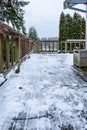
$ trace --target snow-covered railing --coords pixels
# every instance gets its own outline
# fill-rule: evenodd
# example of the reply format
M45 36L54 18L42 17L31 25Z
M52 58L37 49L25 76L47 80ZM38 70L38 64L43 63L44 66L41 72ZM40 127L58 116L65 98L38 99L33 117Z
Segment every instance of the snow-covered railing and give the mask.
M65 41L60 41L59 43L59 47L61 52L68 53L73 52L73 50L78 48L79 49L85 49L85 39L68 39Z
M59 48L59 41L57 40L44 40L42 41L43 40L39 41L38 42L34 44L34 52L58 52Z
M86 48L85 47L85 39L69 39L64 41L52 40L41 40L34 44L33 49L35 53L51 52L59 52L57 53L62 52L66 53L73 52L73 50L77 48L82 49Z
M18 64L18 67L20 63L24 58L26 56L30 53L33 48L32 49L33 45L33 42L31 41L22 34L13 29L7 25L0 22L0 73L2 73L6 72L12 68L14 66Z

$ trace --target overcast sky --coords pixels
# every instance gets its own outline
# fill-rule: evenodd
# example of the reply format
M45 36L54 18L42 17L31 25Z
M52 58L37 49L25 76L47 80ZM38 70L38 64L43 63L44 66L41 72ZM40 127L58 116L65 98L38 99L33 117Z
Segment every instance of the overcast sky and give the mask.
M69 10L64 10L63 7L63 1L65 0L26 0L31 2L30 3L27 7L26 5L25 12L25 24L28 32L29 28L29 27L34 26L36 28L38 35L40 38L43 37L53 37L57 36L58 38L58 34L59 22L61 12L64 11L66 13L70 13L72 15L74 11L67 9Z

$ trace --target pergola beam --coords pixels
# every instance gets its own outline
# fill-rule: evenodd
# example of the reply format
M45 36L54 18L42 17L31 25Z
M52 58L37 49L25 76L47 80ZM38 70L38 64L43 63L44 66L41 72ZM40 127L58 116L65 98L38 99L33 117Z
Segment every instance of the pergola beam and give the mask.
M77 8L69 6L71 7L68 8L76 11L79 11L85 13L86 13L86 10L84 10Z

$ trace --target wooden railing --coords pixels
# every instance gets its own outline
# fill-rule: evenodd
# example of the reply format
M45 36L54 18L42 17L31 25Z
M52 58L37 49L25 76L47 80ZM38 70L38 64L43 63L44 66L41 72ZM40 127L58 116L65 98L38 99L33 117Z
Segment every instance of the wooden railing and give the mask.
M76 42L74 41L63 41L59 42L58 40L47 40L34 42L30 41L27 37L20 33L16 31L7 25L0 22L0 73L4 73L9 71L10 69L16 65L18 66L18 68L16 72L19 72L20 70L20 64L23 59L30 54L31 51L33 50L34 53L53 52L65 52L65 53L69 52L73 52L73 49L75 49L77 45L79 48L80 49L84 49L85 47L85 41L80 40L76 40Z
M23 35L20 33L19 33L10 27L5 24L1 23L0 24L0 73L2 73L6 72L12 68L13 66L18 64L18 67L20 63L24 58L26 56L32 51L33 47L33 42L31 41Z
M37 52L40 53L47 52L45 53L50 52L56 52L60 53L58 52L65 53L73 52L73 50L77 48L80 49L85 49L85 40L83 39L70 39L72 40L60 41L60 42L57 40L50 40L38 41L37 44L34 44L34 50L37 54Z
M43 41L39 41L35 44L34 45L34 52L42 53L45 52L58 52L59 48L59 41L57 40L45 40Z

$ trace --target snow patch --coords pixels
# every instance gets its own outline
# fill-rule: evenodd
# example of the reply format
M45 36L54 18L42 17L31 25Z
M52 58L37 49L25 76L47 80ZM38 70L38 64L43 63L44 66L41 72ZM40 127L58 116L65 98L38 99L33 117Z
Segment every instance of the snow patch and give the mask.
M5 79L3 75L4 74L0 74L0 84L2 84L5 80Z

